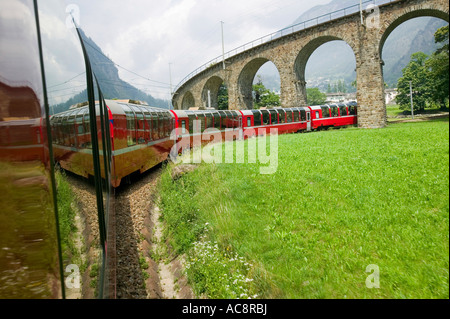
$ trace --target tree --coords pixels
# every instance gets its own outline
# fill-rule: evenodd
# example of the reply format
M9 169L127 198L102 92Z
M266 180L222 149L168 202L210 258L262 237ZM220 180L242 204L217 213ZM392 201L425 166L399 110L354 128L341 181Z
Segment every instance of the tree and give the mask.
M223 84L219 87L218 98L218 110L227 110L229 109L228 98L228 91L227 86L222 83Z
M262 82L262 80L260 76L258 76L258 81L257 83L253 85L253 90L254 96L253 100L255 109L258 109L262 107L268 107L279 106L281 105L280 101L280 97L274 92L266 88Z
M430 76L429 77L432 84L430 87L430 92L432 101L440 105L441 110L446 108L446 102L449 97L449 43L448 45L449 35L449 26L445 26L445 27L438 29L435 35L435 42L438 43L448 42L434 52L426 62L426 65L429 69Z
M425 108L430 97L429 74L426 62L428 55L422 52L419 52L412 54L410 63L402 70L404 76L398 80L398 95L396 99L401 109L410 110L410 81L412 82L413 92L414 109L417 111L423 111Z
M320 105L325 104L327 97L327 95L326 94L321 92L318 88L307 88L307 104L311 106L312 105Z

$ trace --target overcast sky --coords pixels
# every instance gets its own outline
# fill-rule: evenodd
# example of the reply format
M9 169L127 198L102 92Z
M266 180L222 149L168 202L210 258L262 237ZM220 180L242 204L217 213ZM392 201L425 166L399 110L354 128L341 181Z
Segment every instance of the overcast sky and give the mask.
M224 21L225 52L231 50L241 45L268 34L279 30L289 25L303 13L314 6L328 3L332 0L149 0L133 0L129 1L111 0L72 0L71 2L79 7L80 24L88 36L92 38L114 62L145 77L165 84L147 81L119 68L121 79L142 88L155 97L168 99L170 78L169 63L171 64L173 88L188 74L198 67L222 54L221 27L220 21Z

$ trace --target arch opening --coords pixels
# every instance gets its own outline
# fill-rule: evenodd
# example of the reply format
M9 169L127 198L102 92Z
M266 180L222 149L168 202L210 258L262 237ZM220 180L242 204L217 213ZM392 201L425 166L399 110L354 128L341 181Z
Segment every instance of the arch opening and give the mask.
M240 74L238 82L239 100L241 108L248 109L253 109L261 106L261 93L274 95L278 96L279 101L279 94L267 92L268 91L264 84L265 83L269 86L274 86L276 89L277 83L279 83L280 76L277 68L274 63L266 58L256 58L248 63L243 69ZM254 84L263 84L259 86L260 90L257 92L254 91ZM274 80L274 84L268 84ZM261 89L263 85L266 90ZM255 101L259 101L256 104Z
M294 68L296 79L296 87L299 100L308 105L321 104L328 102L337 102L349 100L354 100L356 97L356 59L354 49L344 40L340 38L332 36L322 36L311 41L300 51L295 61Z
M184 110L189 110L187 109L192 108L196 106L195 104L195 100L193 94L190 92L186 92L184 96L181 104L181 108Z
M207 81L202 91L202 104L205 109L212 108L218 110L229 110L228 99L228 89L226 84L222 78L218 76L213 76Z
M435 43L435 34L438 29L448 25L449 18L447 13L433 9L423 9L406 13L396 18L389 25L385 26L381 37L379 50L383 68L383 77L385 84L385 95L388 118L407 115L411 115L410 97L408 97L410 80L414 92L432 91L435 85L430 83L433 76L429 74L428 63L433 59L433 55L436 50L443 46L443 43ZM438 98L433 94L426 96L422 94L413 95L414 111L419 112L443 109L448 105L448 89L436 89L440 92L447 91L444 95ZM413 67L415 70L414 74L404 73L405 68Z

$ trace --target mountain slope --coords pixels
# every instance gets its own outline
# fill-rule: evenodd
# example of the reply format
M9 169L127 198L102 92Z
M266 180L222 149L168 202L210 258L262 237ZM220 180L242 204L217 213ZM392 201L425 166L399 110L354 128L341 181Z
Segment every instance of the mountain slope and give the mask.
M87 50L93 71L96 76L105 99L132 99L146 102L151 106L163 108L168 108L168 102L160 99L156 99L150 95L143 92L126 82L120 79L118 70L116 66L102 51L98 45L81 30L81 34ZM67 110L71 106L75 104L87 101L87 92L84 90L67 101L53 107L54 113L58 113Z

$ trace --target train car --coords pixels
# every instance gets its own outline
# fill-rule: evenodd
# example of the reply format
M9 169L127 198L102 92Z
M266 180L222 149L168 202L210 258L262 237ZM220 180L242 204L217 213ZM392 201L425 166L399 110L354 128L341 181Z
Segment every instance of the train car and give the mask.
M192 148L210 142L211 140L220 141L240 139L238 130L242 127L242 114L240 111L228 110L225 111L221 110L215 111L217 110L194 111L190 110L171 110L175 120L174 122L174 126L176 137L176 141L179 145L179 149L188 147ZM208 129L207 134L204 133Z
M188 144L191 148L195 145L199 146L202 143L209 142L209 140L203 141L201 136L206 129L213 128L219 130L223 141L237 139L246 138L270 134L272 129L276 129L278 134L305 132L316 130L327 129L331 127L343 127L357 124L356 102L345 103L308 107L288 108L281 108L254 110L224 111L205 111L177 110L171 111L175 119L176 141L182 149L182 138L185 144L185 148Z
M173 128L174 117L172 113L167 110L122 101L106 100L106 104L111 135L111 182L113 187L119 187L122 179L137 171L142 173L166 160L173 145L170 135ZM55 161L64 169L84 177L89 178L94 175L94 169L92 161L92 147L89 120L90 122L88 106L81 105L60 114L52 115L51 122L52 130L55 137L54 149ZM102 173L102 178L105 178L104 162L104 147L101 137L101 130L99 133L100 162ZM97 127L101 127L101 118L97 115ZM96 104L96 114L100 113Z
M279 134L294 133L304 131L311 131L310 120L310 110L307 108L275 108L277 109L263 110L250 110L240 111L242 115L242 127L244 131L244 136L245 138L257 135L270 134L271 129L277 129Z
M328 129L332 127L342 127L349 126L357 124L357 106L356 102L350 102L345 104L343 103L326 105L314 106L309 107L311 114L311 124L312 130L324 130Z

